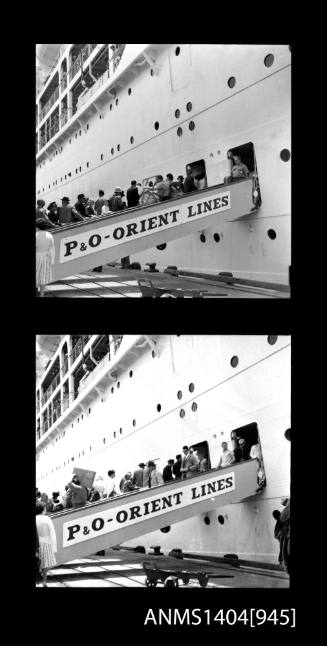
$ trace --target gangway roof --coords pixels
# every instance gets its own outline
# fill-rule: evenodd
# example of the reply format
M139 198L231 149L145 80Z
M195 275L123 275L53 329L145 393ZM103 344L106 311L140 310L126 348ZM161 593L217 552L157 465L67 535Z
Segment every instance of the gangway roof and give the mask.
M56 560L58 565L79 558L88 556L99 551L124 542L219 507L246 499L256 494L257 484L257 460L248 460L222 469L214 469L197 474L190 478L172 481L159 486L105 499L78 509L70 509L52 515L57 538L57 547Z
M61 279L145 250L218 224L224 221L232 221L248 215L254 215L252 177L236 181L226 185L218 185L155 204L127 209L116 214L106 215L89 218L83 221L52 230L55 242L55 261L53 267L53 282Z

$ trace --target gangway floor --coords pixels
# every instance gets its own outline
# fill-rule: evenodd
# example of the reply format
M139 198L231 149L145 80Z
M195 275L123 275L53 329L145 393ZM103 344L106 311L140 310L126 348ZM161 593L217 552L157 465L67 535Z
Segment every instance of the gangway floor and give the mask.
M271 289L241 285L229 285L221 282L207 279L181 276L175 277L168 273L158 272L153 273L146 271L119 268L104 265L101 272L89 271L67 277L46 286L46 297L64 298L141 298L142 294L139 284L139 280L150 279L154 286L168 290L197 290L202 292L204 298L217 298L221 300L228 298L288 298L290 293Z
M155 557L148 554L137 553L123 550L111 550L106 550L106 556L93 555L88 558L77 559L53 569L48 572L48 587L106 587L119 588L123 587L146 588L146 578L143 568L143 560L152 561L160 564L160 567L179 570L186 569L191 572L198 572L200 568L204 571L211 572L215 571L218 576L232 575L232 578L210 578L206 588L289 588L289 579L286 573L267 570L266 571L244 568L236 568L227 564L214 564L210 561L186 559L181 560L166 556ZM180 585L179 589L199 587L198 580L191 575L189 583ZM163 587L160 582L158 588Z

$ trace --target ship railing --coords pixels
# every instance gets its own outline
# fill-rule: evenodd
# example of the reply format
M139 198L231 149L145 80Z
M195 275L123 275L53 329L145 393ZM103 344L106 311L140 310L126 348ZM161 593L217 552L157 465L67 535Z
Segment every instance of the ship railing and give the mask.
M64 360L62 366L62 375L64 376L68 371L68 358Z
M69 406L69 396L65 397L64 396L62 403L62 407L63 411L67 409Z
M62 77L60 82L61 90L62 91L64 91L67 86L67 73L65 73Z
M103 84L109 77L109 72L107 69L97 80L84 94L79 97L77 106L77 110L79 110L89 99Z
M110 361L110 356L109 351L99 362L94 368L88 376L79 383L79 387L78 388L79 392L80 392L94 379L95 375L99 373L104 366L104 365Z
M78 339L72 350L71 356L72 358L72 362L74 362L81 352L82 352L84 343L84 346L91 337L91 335L83 335L82 337Z
M89 57L95 48L96 48L97 44L86 44L79 54L70 68L69 72L69 76L70 80L72 80L76 74L77 74L81 67L81 63L83 64Z
M66 111L62 111L61 114L60 119L61 127L62 127L67 123L68 119L68 112Z
M40 115L40 119L42 120L52 107L59 97L59 87L57 87L46 104L45 105L41 110Z

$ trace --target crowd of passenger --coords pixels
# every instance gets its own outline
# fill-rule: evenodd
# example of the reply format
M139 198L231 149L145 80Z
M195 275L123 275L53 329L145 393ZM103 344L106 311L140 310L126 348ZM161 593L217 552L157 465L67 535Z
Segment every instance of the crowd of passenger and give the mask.
M172 173L167 173L164 180L163 175L159 174L155 177L155 181L150 181L143 186L134 179L125 193L120 187L116 187L111 196L107 197L102 189L99 190L97 199L93 200L81 193L77 196L77 200L73 206L70 203L70 197L64 196L61 200L61 207L54 200L46 208L44 199L37 200L36 215L36 220L43 220L49 228L53 228L80 221L93 216L105 215L128 209L168 200L192 192L203 189L207 187L207 180L205 172L199 173L188 167L186 177L179 175L175 181ZM242 162L240 157L236 155L231 155L231 178L237 179L246 177L250 174L247 166Z

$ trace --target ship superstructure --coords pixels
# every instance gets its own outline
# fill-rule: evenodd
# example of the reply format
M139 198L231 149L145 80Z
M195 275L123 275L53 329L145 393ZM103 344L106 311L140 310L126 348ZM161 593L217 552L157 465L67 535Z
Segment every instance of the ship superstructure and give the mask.
M91 470L106 478L109 469L115 469L118 482L127 471L134 471L140 461L154 460L161 471L169 459L182 452L183 445L193 446L199 458L207 458L209 468L216 468L221 454L221 442L225 440L232 449L233 430L251 443L260 442L267 485L251 499L220 507L217 513L200 514L138 538L138 544L155 545L206 554L237 553L239 557L268 562L277 562L278 544L273 535L273 511L280 508L281 498L290 496L290 464L289 445L283 433L290 425L290 338L285 336L121 335L64 335L58 341L57 347L36 386L36 483L41 492L63 491L75 467Z
M160 270L172 264L184 271L214 273L230 271L239 278L288 285L290 260L290 87L291 54L289 46L283 45L68 44L64 45L40 45L38 51L40 66L44 60L58 60L38 94L36 104L36 192L47 204L68 195L73 204L80 192L95 200L101 188L109 198L116 185L126 191L133 178L145 186L159 174L185 175L189 167L194 174L204 174L208 187L223 184L230 175L230 155L238 155L247 166L254 183L256 194L255 208L252 213L245 209L234 219L223 218L214 225L189 234L185 239L170 239L140 253L131 254L131 259L141 263L156 262ZM229 186L233 202L233 183Z

